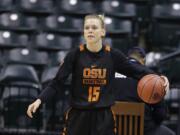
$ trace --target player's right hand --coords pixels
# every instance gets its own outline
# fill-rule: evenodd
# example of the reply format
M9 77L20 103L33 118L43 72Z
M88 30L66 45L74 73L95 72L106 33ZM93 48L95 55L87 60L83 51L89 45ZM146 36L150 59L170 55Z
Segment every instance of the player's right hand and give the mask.
M168 87L170 87L169 84L170 86L169 81L167 77L162 75L163 76L159 76L164 80L164 85L163 85L165 88L166 94L167 94L170 88Z
M33 115L32 114L36 112L36 111L39 107L41 103L41 101L42 100L38 99L37 100L33 102L33 103L29 105L27 111L27 115L31 118L33 118Z

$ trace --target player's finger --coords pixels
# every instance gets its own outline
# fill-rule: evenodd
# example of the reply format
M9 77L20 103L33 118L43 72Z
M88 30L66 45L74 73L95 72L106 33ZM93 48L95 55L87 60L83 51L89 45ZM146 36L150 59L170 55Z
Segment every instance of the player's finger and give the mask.
M168 93L169 89L169 82L167 77L165 76L161 76L161 77L164 81L164 85L163 85L165 88L166 93Z
M34 105L33 109L33 113L35 113L38 107L37 105Z
M33 106L30 105L27 110L27 115L31 118L33 118L32 114Z
M166 78L168 77L162 76L161 77L164 81L164 85L162 86L167 86L169 83L168 79Z

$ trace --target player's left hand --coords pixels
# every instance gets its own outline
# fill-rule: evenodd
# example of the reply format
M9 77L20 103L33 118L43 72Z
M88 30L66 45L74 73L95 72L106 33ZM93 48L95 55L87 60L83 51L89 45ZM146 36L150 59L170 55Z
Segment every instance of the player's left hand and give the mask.
M168 93L169 89L169 81L167 77L162 75L163 76L159 76L164 80L164 85L163 86L165 87L166 95Z

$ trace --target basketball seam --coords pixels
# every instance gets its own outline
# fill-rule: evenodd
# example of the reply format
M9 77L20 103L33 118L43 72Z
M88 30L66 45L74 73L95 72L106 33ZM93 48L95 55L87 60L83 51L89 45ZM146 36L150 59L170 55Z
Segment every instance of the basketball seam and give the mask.
M156 79L155 83L153 87L153 90L149 99L148 102L149 104L150 99L151 101L152 96L154 93L156 84L159 79L160 78Z
M152 77L145 81L142 88L140 95L141 96L142 96L143 90L148 81L154 78L154 76L152 76Z

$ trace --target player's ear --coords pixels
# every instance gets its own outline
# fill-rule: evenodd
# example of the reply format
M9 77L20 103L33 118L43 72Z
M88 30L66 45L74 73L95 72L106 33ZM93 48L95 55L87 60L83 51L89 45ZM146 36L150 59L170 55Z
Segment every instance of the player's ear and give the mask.
M106 33L106 30L104 29L102 29L102 35L101 33L102 37L105 37Z

